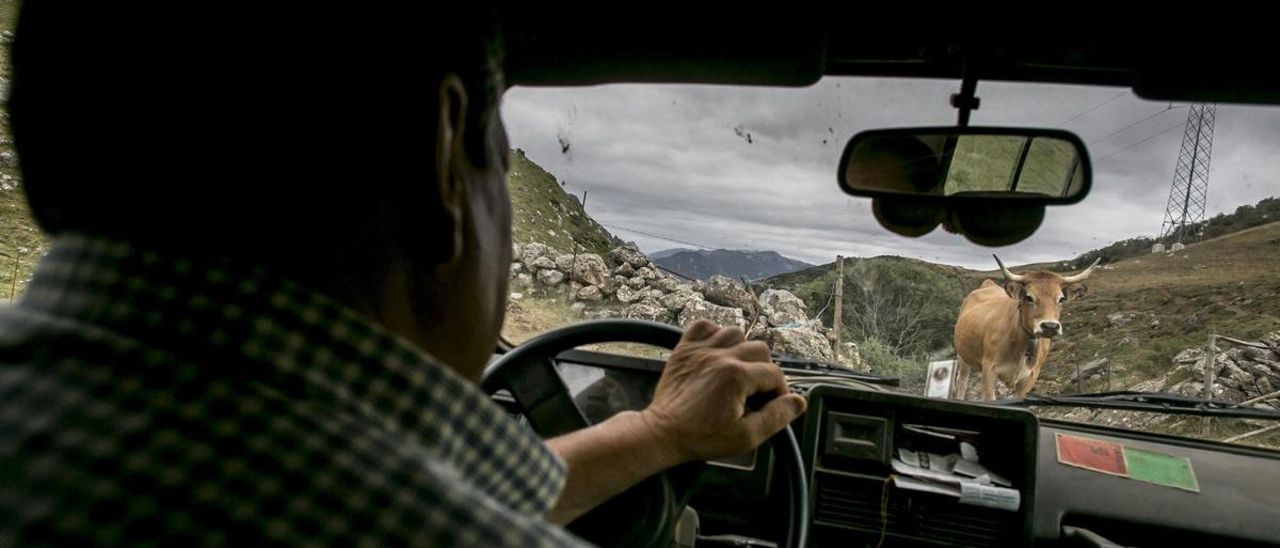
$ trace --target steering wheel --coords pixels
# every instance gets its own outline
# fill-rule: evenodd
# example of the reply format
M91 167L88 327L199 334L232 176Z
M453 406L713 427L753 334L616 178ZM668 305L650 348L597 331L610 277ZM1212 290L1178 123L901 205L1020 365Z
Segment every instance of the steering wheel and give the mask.
M493 362L484 371L481 386L489 395L505 388L514 397L535 431L546 439L590 426L555 367L555 359L560 353L583 345L616 342L638 343L673 349L682 337L682 330L666 324L636 319L604 319L573 324L544 333L516 347ZM681 465L648 478L572 522L567 528L582 538L603 546L657 547L671 545L677 521L682 514L705 463L696 462ZM789 516L786 546L800 548L807 543L808 507L808 486L798 442L789 426L770 439L790 484ZM620 521L621 515L632 519Z

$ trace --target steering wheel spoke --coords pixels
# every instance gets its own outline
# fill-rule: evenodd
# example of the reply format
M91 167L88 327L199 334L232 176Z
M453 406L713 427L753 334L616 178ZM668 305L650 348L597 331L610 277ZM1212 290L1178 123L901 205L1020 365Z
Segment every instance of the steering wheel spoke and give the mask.
M545 356L529 360L532 366L502 370L502 375L493 378L492 383L509 392L524 411L533 429L544 438L550 438L588 427L589 423L573 400L568 388L556 370L553 358Z

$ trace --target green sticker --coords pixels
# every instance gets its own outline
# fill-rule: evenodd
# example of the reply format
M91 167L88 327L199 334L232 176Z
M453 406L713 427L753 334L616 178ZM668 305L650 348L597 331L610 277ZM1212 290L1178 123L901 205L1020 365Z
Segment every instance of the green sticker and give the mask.
M1199 492L1198 484L1190 462L1186 457L1181 457L1126 447L1124 453L1130 479L1168 486L1194 492Z

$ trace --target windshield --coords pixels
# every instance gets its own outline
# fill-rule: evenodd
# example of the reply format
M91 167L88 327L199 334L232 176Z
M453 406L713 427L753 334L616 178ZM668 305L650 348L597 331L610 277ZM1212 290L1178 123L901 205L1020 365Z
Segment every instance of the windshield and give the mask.
M946 396L947 388L929 380L930 364L950 364L956 357L954 339L961 303L987 278L1005 284L991 254L995 252L1014 273L1043 270L1075 275L1099 257L1103 263L1060 309L1061 335L1055 337L1031 394L1062 395L1134 389L1203 397L1208 341L1218 334L1253 345L1214 339L1213 398L1269 408L1280 403L1264 397L1280 389L1280 223L1280 182L1280 108L1150 102L1126 89L980 82L972 125L1038 126L1073 131L1087 144L1093 161L1093 192L1079 205L1049 208L1040 230L1023 242L1000 248L981 247L940 228L920 238L897 237L877 224L869 199L846 196L835 184L842 148L857 131L885 127L954 125L957 113L947 102L959 82L897 79L829 78L804 89L677 85L613 85L583 88L516 88L505 94L503 114L514 150L509 180L514 208L516 249L504 335L515 343L560 325L600 317L637 317L680 325L702 317L740 327L781 353L854 370L898 377L902 391ZM1266 446L1280 446L1280 431L1234 439L1271 423L1215 418L1204 428L1201 419L1147 412L1037 407L1042 416ZM982 373L974 364L967 397L978 399ZM997 380L996 395L1010 398L1013 389Z

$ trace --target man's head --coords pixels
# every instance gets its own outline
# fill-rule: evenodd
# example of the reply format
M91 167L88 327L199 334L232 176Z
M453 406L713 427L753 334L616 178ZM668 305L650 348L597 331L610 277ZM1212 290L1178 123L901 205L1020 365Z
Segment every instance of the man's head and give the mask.
M1023 329L1035 336L1048 338L1052 338L1063 333L1063 327L1059 319L1062 305L1084 295L1086 289L1084 284L1100 260L1095 260L1093 264L1078 274L1071 276L1063 276L1054 272L1038 271L1015 274L1005 267L998 257L994 257L1006 281L1005 289L1011 297L1019 301L1019 322Z
M163 247L229 255L292 277L361 310L473 377L491 349L502 319L510 250L510 207L505 187L506 137L498 112L502 89L501 46L494 16L481 10L395 6L372 11L330 10L313 4L236 10L220 5L181 3L109 4L47 1L23 3L12 57L14 73L10 112L28 200L37 219L49 233L84 232Z

